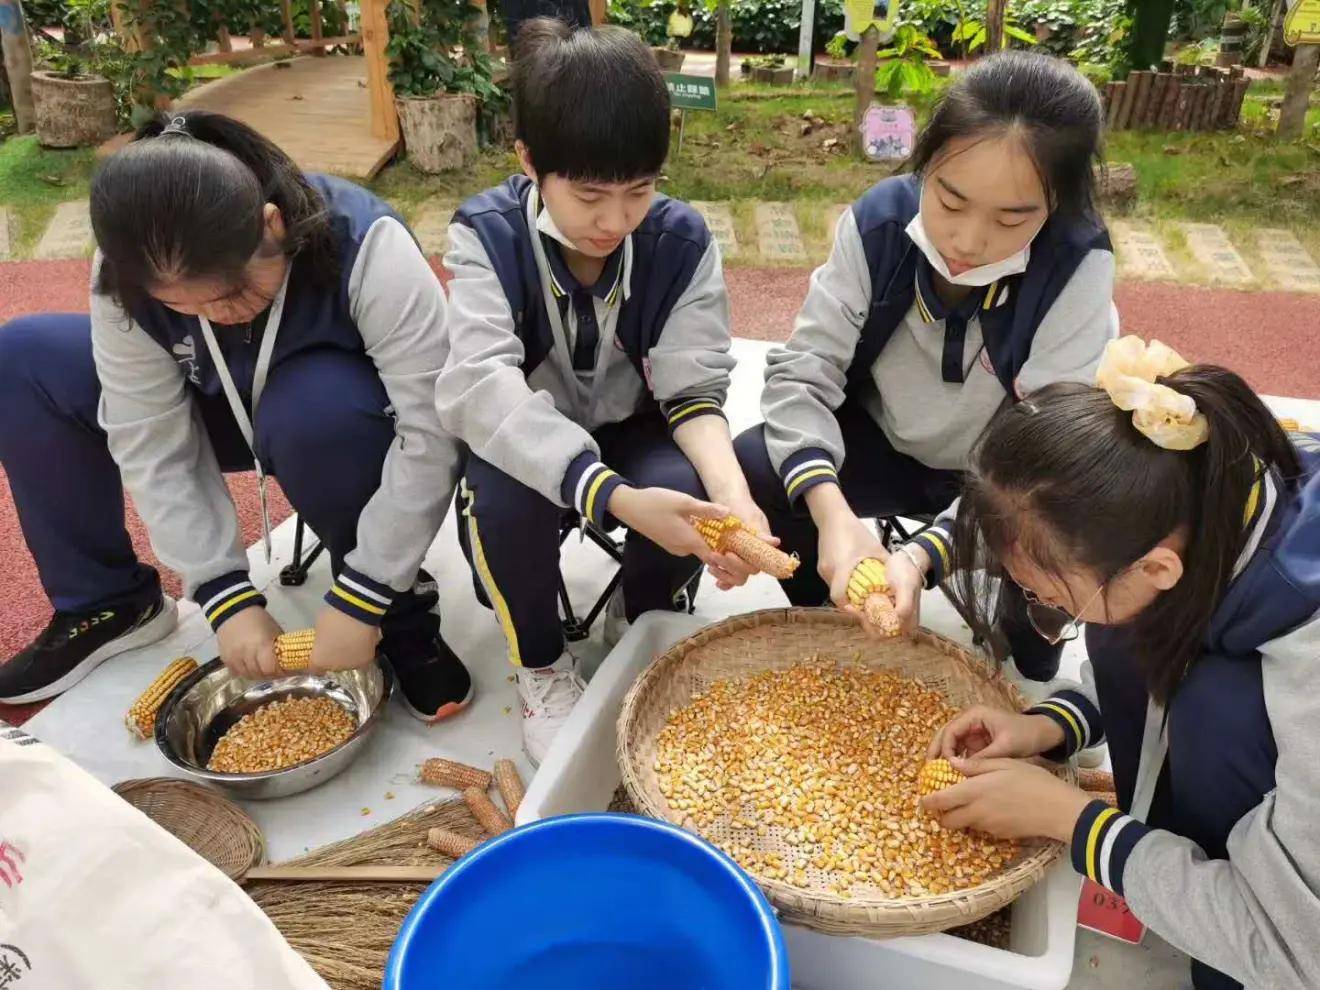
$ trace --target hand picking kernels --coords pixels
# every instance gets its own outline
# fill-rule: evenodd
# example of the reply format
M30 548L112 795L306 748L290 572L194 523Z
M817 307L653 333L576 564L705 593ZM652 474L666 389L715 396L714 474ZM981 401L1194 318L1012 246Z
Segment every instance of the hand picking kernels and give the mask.
M307 698L303 697L272 702L244 716L218 741L207 765L208 770L230 773L252 773L283 769L324 754L348 739L356 728L353 718L341 705L326 697Z
M1015 860L1018 844L973 833L947 830L917 805L917 783L931 735L957 712L938 693L909 678L886 672L812 662L716 684L673 713L658 738L654 768L671 813L725 850L757 877L844 896L919 897L976 887Z

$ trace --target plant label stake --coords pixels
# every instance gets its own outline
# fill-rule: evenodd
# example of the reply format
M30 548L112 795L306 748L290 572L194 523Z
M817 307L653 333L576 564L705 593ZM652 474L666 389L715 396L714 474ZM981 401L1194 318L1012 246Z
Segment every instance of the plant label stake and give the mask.
M665 73L664 77L670 96L671 106L680 110L680 130L678 148L678 154L682 149L687 109L715 111L717 107L714 80L704 76L673 73Z

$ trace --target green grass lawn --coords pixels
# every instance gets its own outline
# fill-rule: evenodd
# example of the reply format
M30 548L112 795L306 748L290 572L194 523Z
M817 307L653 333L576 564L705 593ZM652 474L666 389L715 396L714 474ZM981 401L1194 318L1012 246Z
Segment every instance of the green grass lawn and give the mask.
M739 83L721 97L718 112L688 112L681 152L675 139L660 188L681 199L731 201L740 232L752 231L751 204L758 199L794 202L809 252L820 252L828 235L823 218L827 204L849 202L892 168L859 161L854 153L853 92L843 85L772 88ZM1310 109L1306 138L1289 144L1274 139L1270 107L1283 93L1278 84L1253 83L1238 131L1182 134L1122 132L1109 137L1108 160L1134 164L1140 177L1136 215L1166 232L1177 250L1177 220L1220 222L1233 234L1254 226L1288 226L1320 257L1320 105ZM30 136L0 143L0 204L9 205L18 218L16 253L28 253L57 202L85 196L92 163L91 151L63 152L41 150ZM425 200L456 202L503 179L518 167L511 150L487 149L472 168L439 177L421 174L404 160L389 166L371 186L411 218Z

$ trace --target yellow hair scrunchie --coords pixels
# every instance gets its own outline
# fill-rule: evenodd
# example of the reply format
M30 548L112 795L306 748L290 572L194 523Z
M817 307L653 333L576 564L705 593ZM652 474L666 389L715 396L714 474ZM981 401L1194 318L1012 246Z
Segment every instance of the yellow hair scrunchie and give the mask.
M1208 439L1209 429L1206 417L1198 411L1193 398L1155 381L1190 366L1177 352L1157 341L1147 343L1134 334L1112 341L1107 345L1096 373L1096 386L1105 390L1118 408L1132 412L1133 425L1154 443L1165 449L1183 451L1194 449Z

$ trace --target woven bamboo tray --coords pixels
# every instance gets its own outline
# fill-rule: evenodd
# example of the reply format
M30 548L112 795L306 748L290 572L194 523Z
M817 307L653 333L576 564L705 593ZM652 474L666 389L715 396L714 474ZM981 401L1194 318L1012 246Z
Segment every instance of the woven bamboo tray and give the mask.
M775 609L746 614L706 627L657 658L628 691L618 723L618 759L625 788L639 812L695 830L682 813L670 809L660 790L654 767L657 738L671 713L716 682L747 676L770 669L785 669L814 656L821 660L896 672L916 679L960 708L977 702L1020 711L1025 705L1017 690L977 656L945 638L923 630L910 639L876 640L867 638L853 618L831 609ZM1001 873L979 886L945 894L900 899L841 895L827 889L827 875L808 870L809 886L802 887L752 874L784 920L829 933L886 937L931 933L972 923L1009 904L1038 881L1063 850L1058 842L1039 840L1023 843L1018 857ZM765 851L783 851L788 848L772 828L757 847ZM1071 781L1075 772L1064 766L1057 771Z
M174 778L148 778L122 781L112 788L119 796L176 837L231 878L237 880L265 857L264 837L255 822L238 806L214 789L195 782Z

